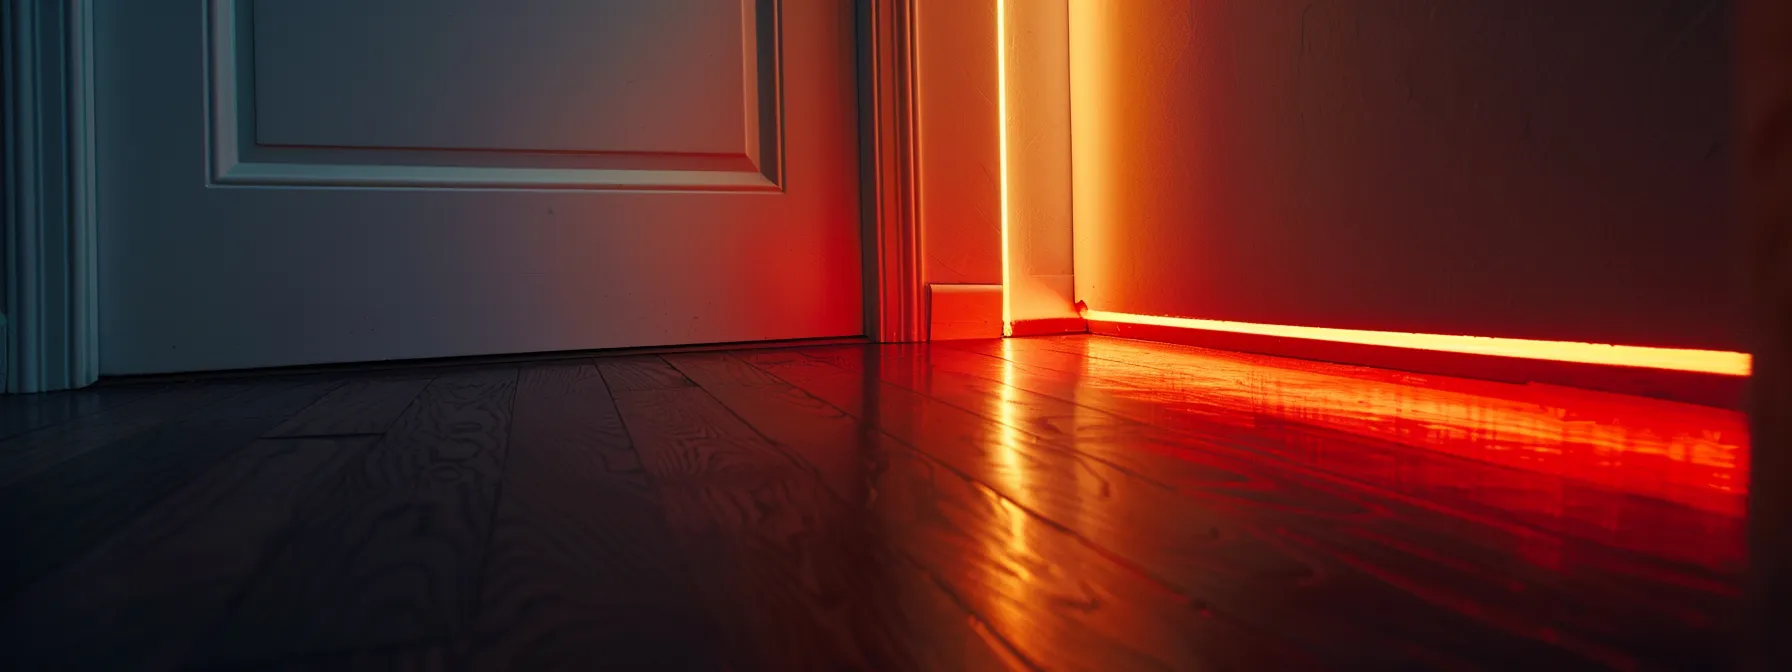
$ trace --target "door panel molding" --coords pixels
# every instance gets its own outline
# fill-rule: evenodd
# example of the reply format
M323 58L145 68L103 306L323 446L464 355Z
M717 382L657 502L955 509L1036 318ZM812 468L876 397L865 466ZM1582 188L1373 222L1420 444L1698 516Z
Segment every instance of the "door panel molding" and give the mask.
M7 393L31 393L80 387L96 381L99 369L96 208L95 193L91 8L89 0L63 0L59 2L22 1L5 3L6 84L5 123L5 333L4 387Z
M274 143L265 142L257 120L270 112L257 92L259 65L256 52L255 0L208 0L207 33L211 185L216 186L294 186L744 192L782 190L781 0L741 0L741 105L736 123L742 124L738 151L695 151L698 146L655 149L642 145L607 149L549 146L522 140L517 147L496 146L478 139L422 141L420 137L334 137L329 129L303 132L286 129ZM670 138L678 136L675 130L648 129ZM279 95L278 100L298 100L305 96ZM716 118L705 122L714 135ZM692 114L727 114L711 110ZM302 91L311 85L293 82Z

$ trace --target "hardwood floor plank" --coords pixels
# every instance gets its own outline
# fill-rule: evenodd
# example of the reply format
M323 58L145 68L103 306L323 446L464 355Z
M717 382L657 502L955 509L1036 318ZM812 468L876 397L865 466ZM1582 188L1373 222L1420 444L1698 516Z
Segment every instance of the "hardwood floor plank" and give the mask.
M691 387L693 383L673 369L657 356L641 356L607 357L593 360L613 392L645 391Z
M324 398L269 432L268 436L275 437L374 434L384 434L432 379L428 377L402 379L371 378L347 381Z
M1448 609L1472 613L1486 625L1542 641L1553 641L1600 660L1628 651L1698 663L1724 655L1708 647L1725 624L1706 620L1679 642L1651 633L1688 632L1687 619L1697 614L1724 614L1734 594L1721 575L1658 561L1653 555L1619 552L1574 538L1435 506L1436 497L1415 498L1334 478L1301 465L1235 447L1240 441L1281 439L1305 452L1344 455L1388 450L1359 437L1308 433L1298 425L1261 423L1248 432L1221 435L1178 433L1018 388L1056 386L1079 402L1100 406L1092 390L1112 389L1113 383L1030 373L1014 363L932 349L924 353L926 377L914 376L915 367L888 361L883 378L1033 431L1058 447L1099 456L1177 485L1183 493L1246 502L1276 528L1298 532L1300 543L1373 575L1375 580ZM1176 415L1199 406L1212 387L1196 387L1192 396L1173 382L1155 379L1136 390L1154 418L1178 427ZM1181 465L1192 461L1231 465L1265 483L1248 492L1222 483L1208 484ZM1502 467L1469 464L1452 455L1409 453L1406 483L1425 483L1437 467L1505 471ZM1310 506L1316 496L1362 505L1361 515L1338 516ZM838 350L835 363L856 367L861 359ZM951 372L956 368L973 371L981 365L982 380ZM1575 503L1610 509L1610 501L1585 499ZM1444 483L1488 483L1450 474ZM1090 370L1087 362L1065 364L1074 372ZM1637 524L1660 523L1645 516Z
M8 596L83 552L221 460L245 446L283 418L279 417L231 418L224 412L221 419L198 419L168 423L80 455L0 491L0 538L12 551L4 555L5 572L0 597ZM306 402L305 398L287 398L294 412ZM222 393L215 390L201 399Z
M1225 620L1202 615L1196 605L1112 559L1056 523L1036 517L1007 498L784 381L733 358L714 355L682 355L666 359L778 445L801 453L857 461L862 484L852 500L863 501L874 536L894 545L942 583L980 622L1037 666L1079 669L1298 669L1311 666L1276 636L1246 631ZM964 621L935 617L925 622L946 624L948 631L924 633L922 641L974 639Z
M1713 634L1725 631L1737 590L1736 570L1722 559L1740 556L1739 520L1571 481L1548 473L1525 472L1445 454L1428 453L1273 418L1300 408L1279 409L1245 429L1199 419L1214 409L1187 389L1206 397L1218 391L1214 385L1188 386L1168 371L1112 373L1112 362L1081 361L1072 353L1046 359L1056 372L1031 367L1042 362L1014 344L1006 350L1014 359L983 372L1025 388L1074 397L1082 405L1155 421L1143 430L1156 442L1197 441L1210 453L1240 448L1309 478L1297 487L1310 493L1345 488L1378 498L1381 515L1353 521L1344 534L1329 534L1329 543L1345 542L1342 548L1405 549L1379 560L1382 569L1418 563L1420 555L1470 569L1479 576L1447 582L1448 590L1416 583L1405 588L1429 591L1434 599L1479 587L1473 601L1482 617L1537 637L1577 641L1596 650L1642 652L1655 659L1680 659L1699 667L1728 655ZM936 351L928 359L940 371L977 365ZM1074 430L1082 445L1101 445L1102 429L1085 422ZM1388 581L1409 581L1410 576L1389 575ZM967 390L955 394L964 400L978 392ZM1207 438L1185 431L1203 427ZM1323 520L1295 519L1309 527ZM1074 385L1063 382L1074 371Z
M221 384L189 384L177 385L145 399L20 435L0 443L0 489L11 487L57 466L94 450L186 416L200 409L253 389L252 385L237 383Z
M382 439L354 457L301 505L299 518L246 593L213 645L218 662L239 663L278 660L293 656L357 650L454 635L468 628L478 597L478 577L501 479L517 371L513 367L446 373L429 384Z
M184 390L133 405L129 413L104 425L70 424L71 432L45 437L37 452L45 468L0 490L0 538L12 551L4 555L4 583L0 583L0 599L9 596L85 551L225 457L249 443L258 434L323 393L319 387L270 382L257 385L227 385ZM141 426L142 430L100 447L94 445L101 439ZM168 414L185 414L186 418L164 423ZM87 433L74 425L105 429Z
M0 476L0 644L17 667L65 669L590 669L1084 669L1515 668L1722 669L1740 588L1741 520L1733 481L1748 472L1747 446L1709 409L1553 388L1467 381L1082 336L978 342L818 347L446 367L409 379L351 374L250 377L104 395L0 399Z
M1127 394L1141 379L1162 383L1166 391L1201 390L1198 403L1178 414L1223 424L1256 417L1279 417L1277 407L1301 409L1300 423L1422 451L1426 456L1443 453L1681 503L1699 509L1740 516L1748 464L1745 415L1729 410L1544 385L1522 385L1400 372L1098 337L1046 337L993 344L957 344L952 347L1059 368L1071 364L1092 379L1133 384L1110 391ZM1447 428L1448 434L1409 432L1398 421Z
M1412 592L1390 589L1366 570L1322 549L1313 549L1302 529L1288 527L1286 519L1246 515L1261 509L1250 499L1222 497L1195 498L1025 429L1040 424L1040 418L1000 416L1018 410L1002 404L1002 390L992 386L983 398L993 415L980 416L887 382L868 400L862 375L819 361L804 362L751 354L745 359L843 409L878 407L879 426L1029 510L1070 529L1222 618L1232 619L1251 632L1283 634L1316 658L1350 665L1395 666L1410 658L1462 665L1470 661L1567 666L1583 665L1587 662L1552 645L1487 628L1470 617L1432 603ZM924 368L893 366L897 370L929 375ZM1243 482L1259 481L1264 475L1246 472ZM1150 448L1142 442L1131 442L1136 451Z
M443 672L466 669L462 657L453 644L431 642L344 653L335 653L283 661L264 667L256 668L277 672Z
M0 396L0 441L31 431L55 425L70 420L88 416L149 397L162 391L164 385L133 385L104 387L38 394L21 394Z
M974 348L966 343L930 352L928 364L938 371L1006 382L1025 391L1099 411L1099 416L1152 425L1150 431L1163 442L1193 441L1245 451L1290 465L1292 470L1457 517L1467 517L1541 532L1600 556L1668 561L1668 566L1643 570L1645 574L1690 572L1708 583L1733 574L1741 561L1740 521L1733 516L1715 515L1649 497L1636 496L1555 473L1509 468L1449 452L1439 453L1324 427L1328 403L1309 410L1299 404L1269 403L1254 411L1226 411L1239 402L1219 397L1229 384L1211 379L1228 374L1190 361L1174 371L1088 358L1028 339L1018 340L967 358L953 350ZM1548 450L1547 444L1574 440L1574 435L1612 438L1639 428L1602 428L1596 418L1611 416L1592 408L1567 405L1554 412L1538 406L1537 439L1501 439L1502 444ZM1478 410L1476 399L1458 399L1455 407L1435 402L1418 405L1423 422L1383 424L1440 428L1439 414L1470 420L1498 415L1494 410ZM1275 368L1232 378L1252 378L1257 389L1269 389ZM1424 400L1421 392L1366 390L1365 395ZM1546 419L1558 416L1580 419L1570 428L1553 428ZM1494 430L1457 429L1437 434L1497 436ZM1149 454L1129 451L1113 454L1116 460L1149 459ZM1616 547L1632 554L1598 554L1601 547ZM1509 385L1488 383L1496 391L1510 394Z
M378 492L427 484L434 487L463 482L483 492L495 489L501 474L518 369L509 367L444 374L428 384L358 467L348 470L343 486L347 490Z
M739 423L673 367L656 357L652 362L642 361L631 363L624 374L612 375L617 369L598 363L648 473L660 484L682 483L686 480L708 481L723 480L737 475L750 481L770 474L776 476L805 473L803 464L763 442L749 432L731 432ZM644 390L625 387L648 379L664 381L676 379L684 385ZM644 443L643 431L651 442Z
M26 591L0 611L0 643L14 662L31 669L145 669L174 667L194 656L192 647L215 624L247 580L278 532L288 525L300 496L373 438L257 442L235 453L132 521L111 539Z
M929 625L915 622L909 611L922 609L937 586L919 580L901 559L868 534L857 513L826 492L808 466L776 449L700 388L615 393L618 407L649 472L653 476L674 535L692 566L694 581L715 619L736 670L943 669L929 664L932 651L912 648L913 632Z
M840 414L838 410L737 358L718 353L666 355L668 363L744 418L756 429L777 442L778 446L814 469L826 487L853 508L863 508L876 496L865 469L874 457L851 449L864 446L858 443L854 432L841 433Z
M658 669L721 669L722 663L712 630L647 479L602 377L594 365L584 364L524 367L518 383L503 493L493 525L491 548L485 560L479 613L473 636L472 668L550 670L619 666Z
M295 379L277 378L252 384L249 390L214 404L202 408L187 416L182 420L207 422L246 419L270 419L284 420L304 408L316 402L341 384L339 381L304 378Z

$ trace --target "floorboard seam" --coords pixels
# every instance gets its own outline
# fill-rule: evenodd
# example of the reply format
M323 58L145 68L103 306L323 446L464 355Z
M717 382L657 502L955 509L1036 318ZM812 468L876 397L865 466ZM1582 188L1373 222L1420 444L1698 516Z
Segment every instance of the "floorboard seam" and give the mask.
M212 648L228 624L235 619L254 588L264 579L269 567L279 556L281 551L292 543L307 510L314 506L316 498L327 498L328 486L309 493L316 496L295 498L290 514L263 546L254 564L211 624L201 629L195 637L195 650L187 653L191 657L183 662L189 666L208 669L230 665L232 661L218 661ZM379 441L369 441L338 458L342 464L338 472L360 462L371 449L378 445ZM333 481L335 474L320 474L319 485ZM238 661L237 665L249 664Z
M1033 518L1064 533L1122 569L1133 573L1193 606L1205 606L1205 601L1190 595L1177 587L1138 566L1133 562L1098 544L1076 531L1027 507L986 483L949 465L930 453L868 422L860 416L812 394L804 388L746 360L739 361L810 396L819 402L841 412L861 428L877 432L924 460L937 466L989 493ZM994 628L982 614L966 606L955 592L942 586L949 598L970 616L982 624L1015 655L1035 669L1043 669L1020 653L1007 638ZM896 548L897 552L937 583L942 580L906 551ZM823 488L838 499L845 500L822 483ZM944 402L923 394L926 399L940 403Z
M498 525L498 514L502 507L511 452L514 448L512 440L516 423L516 398L522 382L522 371L519 367L514 370L515 380L510 387L508 410L505 414L504 443L503 457L499 464L499 473L490 510L487 514L487 530L481 546L481 553L474 574L472 589L469 593L471 604L460 632L453 632L450 636L467 637L477 627L483 602L487 566L492 554L492 545Z
M617 390L612 386L602 367L597 365L597 357L583 362L596 371L611 405L611 410L622 427L630 449L634 454L655 506L657 520L662 524L669 537L677 544L674 523L664 505L664 487L660 480L647 465L627 416L623 413L617 400ZM708 630L707 634L712 644L716 645L726 670L737 670L732 659L735 654L726 644L723 627L707 604L702 604L697 611ZM683 583L685 590L694 595L703 593L691 565L681 557L677 562L678 566L676 574Z
M962 373L960 375L1012 388L1018 391L1045 397L1133 425L1158 429L1174 434L1191 443L1215 444L1256 457L1269 460L1302 476L1363 491L1404 505L1436 510L1445 515L1471 520L1529 536L1557 537L1557 533L1525 521L1500 518L1497 513L1487 513L1453 505L1440 504L1419 500L1414 496L1347 475L1325 470L1268 450L1263 450L1235 441L1226 441L1191 430L1173 426L1156 425L1125 414L1092 406L1054 394L1033 391L1009 385L1003 381L978 374ZM1037 366L986 353L952 347L956 351L1029 367ZM1070 452L1097 460L1128 473L1137 472L1079 451ZM1168 369L1104 358L1094 358L1117 363L1140 366L1156 371L1173 371ZM925 393L890 382L893 386L933 398ZM956 408L987 418L979 413L942 401ZM1077 352L1052 350L1067 355L1080 356ZM820 358L810 357L821 363L841 368ZM1603 549L1623 553L1621 549L1599 546ZM1486 467L1502 467L1494 464L1476 463ZM1014 428L1030 435L1024 428ZM1155 483L1149 476L1140 475Z
M384 433L361 432L363 433L329 433L294 435L263 436L256 440L260 441L280 442L313 440L368 438L383 437Z

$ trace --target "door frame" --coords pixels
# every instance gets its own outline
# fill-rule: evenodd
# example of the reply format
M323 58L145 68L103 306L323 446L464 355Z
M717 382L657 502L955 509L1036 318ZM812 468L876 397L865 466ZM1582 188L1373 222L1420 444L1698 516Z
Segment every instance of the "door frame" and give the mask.
M916 39L916 0L857 0L859 118L862 240L866 317L865 335L879 342L910 342L926 340L922 238L919 205L917 46Z
M0 359L0 373L9 394L77 388L95 382L99 370L97 257L91 0L3 0L6 104L4 111L5 231L4 256L4 357Z
M6 204L3 264L4 304L0 306L0 373L6 393L31 393L78 388L96 382L100 370L97 211L94 136L93 0L0 0L0 35L4 40L4 178L0 184ZM861 234L866 336L881 343L923 340L924 335L916 150L915 0L854 0L861 181Z

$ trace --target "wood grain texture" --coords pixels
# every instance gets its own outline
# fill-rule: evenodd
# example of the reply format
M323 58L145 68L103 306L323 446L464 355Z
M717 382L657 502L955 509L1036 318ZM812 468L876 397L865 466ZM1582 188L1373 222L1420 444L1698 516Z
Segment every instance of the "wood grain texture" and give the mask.
M777 444L809 454L839 454L858 461L867 519L877 538L889 540L969 611L970 622L994 635L993 641L976 638L965 620L932 616L915 620L928 625L910 645L917 651L932 653L934 664L975 669L1013 656L1028 666L1079 669L1251 669L1298 669L1312 665L1280 641L1246 631L1221 619L1195 616L1199 607L1102 552L1056 522L1041 518L987 486L951 469L874 427L790 384L730 357L680 356L667 359ZM942 659L945 655L979 655L976 666ZM961 643L939 652L932 645L939 642ZM984 641L985 651L961 642Z
M1583 655L1608 653L1607 647L1589 645L1586 651L1567 649L1505 629L1529 627L1500 618L1476 618L1451 607L1464 602L1485 608L1501 604L1485 595L1490 583L1473 570L1450 573L1450 583L1389 586L1387 572L1417 571L1414 560L1375 550L1384 540L1360 541L1331 529L1337 524L1319 514L1325 510L1350 512L1344 518L1371 516L1381 503L1354 498L1293 518L1227 491L1260 480L1261 470L1235 465L1232 478L1213 479L1213 465L1179 469L1174 460L1161 460L1155 469L1131 471L1089 454L1090 443L1147 455L1153 443L1123 432L1060 434L1037 429L1076 423L1078 412L1054 416L1007 403L1014 395L988 383L974 398L986 415L947 405L899 385L887 384L879 391L880 425L1029 510L1067 526L1103 550L1127 559L1137 570L1160 579L1173 591L1258 637L1284 636L1319 659L1383 667L1411 657L1442 663L1501 660L1503 664L1586 665ZM862 403L858 373L826 365L832 372L794 362L765 362L766 369L846 409ZM1183 491L1152 476L1182 471L1206 489ZM920 373L909 382L930 391L943 388L914 382L938 379L925 368L892 365L892 376ZM1430 591L1445 585L1460 592L1436 594Z
M517 373L516 368L497 368L436 377L417 397L359 466L348 471L341 486L346 491L379 492L423 486L469 485L484 493L496 488L501 472Z
M594 361L612 391L619 392L644 391L690 387L694 384L655 356L600 357Z
M251 385L238 383L208 384L200 383L175 386L142 400L17 436L0 443L0 488L10 487L65 462L112 443L140 433L251 389Z
M0 584L0 598L11 594L63 563L68 562L227 456L244 447L287 415L312 402L326 390L324 386L268 383L246 394L243 385L210 390L186 402L194 405L220 394L230 401L223 405L204 409L189 419L168 423L81 454L0 491L0 536L14 551L5 554L4 584ZM123 422L148 422L135 416Z
M315 403L341 385L341 381L302 378L254 382L247 391L232 396L222 401L206 406L183 418L187 422L206 422L232 420L270 419L283 421L297 411Z
M949 378L960 373L1007 385L1132 421L1169 447L1192 440L1243 450L1286 463L1281 469L1443 513L1531 529L1514 540L1502 535L1462 534L1465 542L1517 545L1557 537L1580 553L1616 559L1604 546L1690 568L1662 567L1641 570L1707 580L1733 572L1742 560L1737 516L1707 513L1734 510L1736 493L1707 478L1732 474L1736 465L1719 459L1720 470L1696 470L1687 489L1663 486L1686 459L1731 458L1712 449L1708 458L1683 450L1677 463L1667 447L1743 432L1733 413L1704 407L1535 386L1417 376L1368 369L1226 353L1107 339L1014 339L997 348L963 345L989 357L966 357L944 350L929 353L928 364ZM1576 451L1588 455L1604 486L1557 467ZM1710 507L1705 510L1624 491L1634 478L1647 492L1681 495ZM1151 459L1149 454L1124 449L1111 454L1116 461ZM1096 426L1080 425L1074 431L1096 433ZM1480 457L1505 457L1498 466ZM1399 385L1381 379L1391 373Z
M875 497L874 489L866 479L865 467L874 457L855 449L867 446L854 442L857 433L849 430L855 423L842 424L840 411L735 357L717 353L666 355L665 360L736 413L748 418L755 429L774 440L780 448L813 469L827 488L853 508L862 508Z
M144 513L101 546L42 581L5 606L0 634L13 661L33 669L143 669L172 667L205 655L192 649L225 612L279 532L289 524L300 497L373 438L254 442Z
M126 386L106 386L34 395L12 395L0 396L0 441L34 430L90 415L151 396L163 390L164 385L130 385Z
M478 619L473 631L472 667L493 670L546 670L620 666L659 669L720 669L721 663L710 628L647 479L602 377L591 364L524 367L518 383L502 499L493 522L491 549L485 560Z
M328 391L328 383L278 381L188 388L162 400L154 398L120 409L123 418L93 417L93 426L79 418L62 432L26 435L33 452L46 468L0 490L0 537L14 550L5 554L5 583L0 585L1 598L78 555L214 464ZM146 429L97 447L98 442L142 426ZM175 421L168 421L169 414L186 414Z
M1002 349L1010 360L927 352L928 379L901 378L914 367L888 366L884 377L1007 422L1020 422L1049 441L1109 459L1210 501L1247 505L1280 530L1298 531L1325 558L1355 564L1389 587L1527 639L1550 642L1612 665L1641 654L1643 660L1723 660L1718 633L1731 628L1734 566L1724 564L1739 537L1738 520L1610 490L1569 484L1549 474L1528 473L1439 453L1415 453L1385 443L1258 416L1248 428L1233 428L1208 416L1220 407L1203 398L1215 385L1185 385L1178 376L1193 364L1126 376L1102 377L1106 363L1081 356L1034 358L1029 341L1012 341ZM1192 461L1223 467L1251 477L1231 486L1189 480L1178 464ZM1150 359L1120 343L1115 348L1137 359ZM1056 371L1028 365L1058 361ZM1427 539L1420 547L1399 540ZM1451 571L1426 570L1439 562ZM1553 514L1537 508L1553 501ZM1329 455L1324 463L1302 458ZM1148 347L1158 355L1175 349Z
M413 400L430 382L431 378L393 379L376 379L347 381L323 399L269 432L271 437L371 434L381 434L387 431Z
M1725 669L1741 591L1741 515L1635 493L1627 485L1734 472L1725 423L1661 402L1544 388L1405 377L1389 372L1194 354L1183 348L1081 336L972 343L810 347L632 357L624 370L586 361L430 367L425 389L350 401L365 374L246 377L227 395L121 419L147 426L118 440L90 445L93 428L158 394L40 428L79 445L35 444L67 459L0 490L0 643L22 667L92 669L1101 669ZM1575 437L1603 437L1617 478L1585 482L1540 459L1510 464L1478 458L1474 449L1545 454ZM1670 427L1706 433L1712 445L1662 440L1637 448L1609 438ZM1674 449L1694 463L1683 473L1649 468ZM1498 415L1514 403L1572 426ZM281 425L328 436L262 438ZM346 436L332 428L375 430L399 407L383 435Z
M448 672L466 669L460 645L443 642L406 643L405 644L368 650L300 657L257 668L271 672Z
M658 358L630 362L620 374L600 361L599 367L608 383L647 472L661 485L680 486L688 479L707 480L778 478L805 472L803 464L769 445L749 430L739 431L739 421L666 362ZM681 382L677 385L640 386L639 381Z
M511 367L442 375L428 385L383 439L356 455L301 504L300 517L249 589L213 645L220 662L258 662L295 655L354 650L449 636L468 627L478 596L477 580L498 495L517 371Z
M658 489L666 515L683 553L690 561L698 589L716 621L731 662L739 669L819 670L828 669L927 669L912 648L904 645L911 624L903 615L904 589L914 585L891 576L903 573L900 559L870 537L854 513L828 494L808 468L774 447L702 389L690 388L616 394L618 407Z

